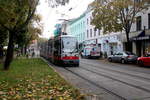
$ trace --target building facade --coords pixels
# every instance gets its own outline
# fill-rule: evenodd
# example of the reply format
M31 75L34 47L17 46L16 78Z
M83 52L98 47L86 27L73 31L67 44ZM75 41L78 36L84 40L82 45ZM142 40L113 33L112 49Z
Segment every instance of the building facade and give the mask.
M106 34L101 36L101 37L98 38L98 43L101 47L101 51L106 54L107 54L107 56L114 54L118 52L122 52L123 50L123 44L120 38L121 37L121 33L109 33L111 34Z
M82 45L82 44L85 39L85 14L84 13L79 17L70 21L69 22L67 26L67 30L68 34L78 37L77 38L81 49Z
M113 54L119 52L123 51L123 45L121 39L120 39L122 34L120 33L122 32L115 33L103 34L103 31L95 28L95 26L91 24L92 18L93 18L92 13L93 12L91 8L89 7L91 6L89 6L86 12L86 33L85 42L84 40L85 44L92 45L90 44L98 45L100 49L100 50L102 53L107 55L108 56Z
M115 33L103 34L103 31L95 28L95 26L91 24L91 22L93 18L92 13L93 11L90 6L89 6L85 12L79 17L75 19L70 20L66 23L65 24L65 32L69 34L77 37L78 39L80 49L85 48L83 47L91 45L95 46L95 45L99 47L100 52L102 52L102 54L106 54L108 56L118 52L122 52L123 50L123 44L121 38L122 33L121 32Z
M87 8L85 15L85 17L86 23L85 21L86 25L86 30L85 41L83 41L87 44L97 44L97 40L99 36L100 37L102 35L100 30L96 29L95 26L92 25L91 22L93 18L92 14L92 10L90 6Z
M132 52L138 55L138 56L142 56L149 52L150 52L150 7L147 11L138 13L136 17L136 20L132 25L129 36L130 37L130 41L132 44ZM125 44L126 40L126 37L125 35L121 36L124 38L122 39Z
M106 53L108 56L117 52L121 52L127 50L124 48L130 48L126 45L126 35L122 32L112 33L114 32L107 34L103 34L103 31L101 30L96 29L94 25L91 24L92 18L93 20L92 12L93 12L90 6L89 6L85 12L79 17L68 22L66 27L67 33L77 37L80 45L81 44L83 45L80 47L83 47L87 45L97 45L100 47L100 51L103 53ZM139 56L143 55L148 52L150 52L150 8L145 12L144 13L142 12L137 14L135 23L132 25L129 37L132 44L131 47L132 50L131 51Z

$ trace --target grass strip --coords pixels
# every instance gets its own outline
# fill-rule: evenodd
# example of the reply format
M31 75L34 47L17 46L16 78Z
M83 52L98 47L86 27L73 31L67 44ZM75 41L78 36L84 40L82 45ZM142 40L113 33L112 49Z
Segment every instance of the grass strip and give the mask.
M15 59L12 63L9 70L7 71L3 71L2 68L2 64L0 64L0 100L84 100L83 95L80 94L78 90L73 87L69 84L62 78L40 58L36 58L38 59Z

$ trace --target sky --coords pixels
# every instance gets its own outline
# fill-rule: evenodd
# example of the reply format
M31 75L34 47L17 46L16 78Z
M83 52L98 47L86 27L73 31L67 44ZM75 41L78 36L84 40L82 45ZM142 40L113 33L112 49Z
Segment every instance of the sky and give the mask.
M42 17L42 22L44 26L43 27L44 30L42 34L42 37L47 38L51 38L49 37L53 36L53 32L55 28L54 26L58 23L60 23L60 20L58 19L70 19L79 17L87 8L88 4L89 4L93 1L95 0L70 0L70 1L67 5L63 6L60 6L56 8L53 8L49 7L48 3L46 2L44 1L46 0L41 0L40 3L40 4L37 9L37 13L41 15ZM70 7L71 9L69 12Z

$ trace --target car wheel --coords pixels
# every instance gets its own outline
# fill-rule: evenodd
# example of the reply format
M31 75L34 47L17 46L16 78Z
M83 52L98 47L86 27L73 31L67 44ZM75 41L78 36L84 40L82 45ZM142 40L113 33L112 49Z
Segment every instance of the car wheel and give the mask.
M112 58L108 58L108 61L111 62L112 62Z
M139 60L141 61L138 61L139 66L143 66L143 61Z
M124 64L125 62L125 60L123 59L121 59L121 63Z

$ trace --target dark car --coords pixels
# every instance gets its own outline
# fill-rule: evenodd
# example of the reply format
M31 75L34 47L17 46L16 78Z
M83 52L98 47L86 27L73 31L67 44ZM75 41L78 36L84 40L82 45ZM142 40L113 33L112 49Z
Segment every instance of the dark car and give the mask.
M138 59L138 64L141 66L150 66L150 54L149 52L146 56L140 57Z
M116 62L127 63L131 62L134 63L137 61L138 56L131 52L126 51L124 52L119 52L108 57L108 61L112 62Z

